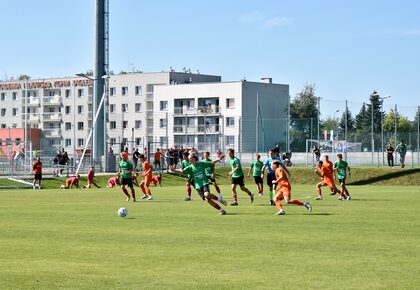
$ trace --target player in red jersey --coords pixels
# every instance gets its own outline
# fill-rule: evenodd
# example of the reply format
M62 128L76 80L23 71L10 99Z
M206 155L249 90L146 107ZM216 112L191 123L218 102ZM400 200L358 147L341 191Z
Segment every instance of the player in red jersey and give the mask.
M37 189L36 184L38 184L38 188L41 189L42 175L42 163L40 157L38 157L36 162L33 165L34 178L33 183L33 189Z
M96 186L98 188L100 188L99 184L98 186L97 184L94 180L95 172L95 167L93 166L91 166L91 168L88 173L87 176L87 184L83 187L86 188L90 188L92 184Z
M80 189L79 183L80 175L76 175L78 176L73 176L68 178L66 181L66 185L61 185L60 189L68 189L74 187L72 186L76 186L76 188Z
M140 183L140 187L144 195L143 195L142 199L153 200L153 199L150 188L150 184L152 181L152 167L148 161L146 159L144 155L140 155L139 160L142 164L143 171L142 175L144 178L142 182Z
M107 186L108 188L112 188L118 186L116 185L120 185L120 176L118 173L117 175L108 179Z

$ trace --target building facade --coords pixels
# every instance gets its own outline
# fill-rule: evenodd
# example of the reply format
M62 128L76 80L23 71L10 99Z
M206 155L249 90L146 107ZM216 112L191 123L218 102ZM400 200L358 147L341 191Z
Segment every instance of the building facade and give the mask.
M289 104L289 89L288 85L259 82L222 82L219 76L170 71L157 73L132 73L113 75L108 79L108 96L105 102L106 118L97 122L105 122L106 146L118 151L124 146L131 148L179 146L197 147L201 150L232 147L238 150L250 152L260 151L284 138L287 130L281 120L285 118ZM69 77L38 80L8 81L0 81L0 128L6 129L21 128L40 128L42 132L40 148L34 148L53 153L61 149L66 150L70 156L78 156L85 144L94 120L92 92L94 80L81 77ZM274 120L274 126L267 126L267 120Z

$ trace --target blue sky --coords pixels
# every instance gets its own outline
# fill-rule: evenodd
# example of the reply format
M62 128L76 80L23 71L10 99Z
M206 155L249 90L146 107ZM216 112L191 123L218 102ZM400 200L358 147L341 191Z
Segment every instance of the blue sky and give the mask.
M307 83L316 83L318 97L322 97L321 106L323 116L333 116L337 109L343 112L346 98L353 115L357 114L362 103L368 101L369 94L376 89L381 96L392 95L383 103L386 112L397 103L400 112L412 119L420 103L420 8L420 1L361 0L347 1L321 0L317 1L225 0L200 1L184 0L176 1L110 0L110 67L114 72L136 70L151 72L167 70L171 67L179 71L184 67L201 73L221 75L224 82L244 79L257 82L261 77L272 77L274 82L289 84L292 98ZM0 0L2 15L0 55L0 80L25 73L34 78L72 76L76 72L92 69L93 61L93 48L94 0L60 0L18 1Z

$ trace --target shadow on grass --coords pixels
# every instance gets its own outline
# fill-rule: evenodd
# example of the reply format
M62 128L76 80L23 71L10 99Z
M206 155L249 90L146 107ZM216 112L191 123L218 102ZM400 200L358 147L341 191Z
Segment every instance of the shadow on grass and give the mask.
M420 168L416 168L414 169L410 169L398 171L395 171L384 175L373 177L366 179L360 180L353 182L347 184L351 185L366 185L371 184L382 181L390 180L399 177L420 173Z

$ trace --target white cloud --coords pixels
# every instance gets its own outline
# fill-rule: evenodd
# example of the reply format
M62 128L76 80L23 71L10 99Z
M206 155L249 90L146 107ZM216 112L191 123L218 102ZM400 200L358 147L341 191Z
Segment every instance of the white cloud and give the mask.
M261 26L262 29L269 29L277 27L281 27L283 26L290 25L293 21L294 20L290 17L273 17L275 18L268 19L263 22Z

